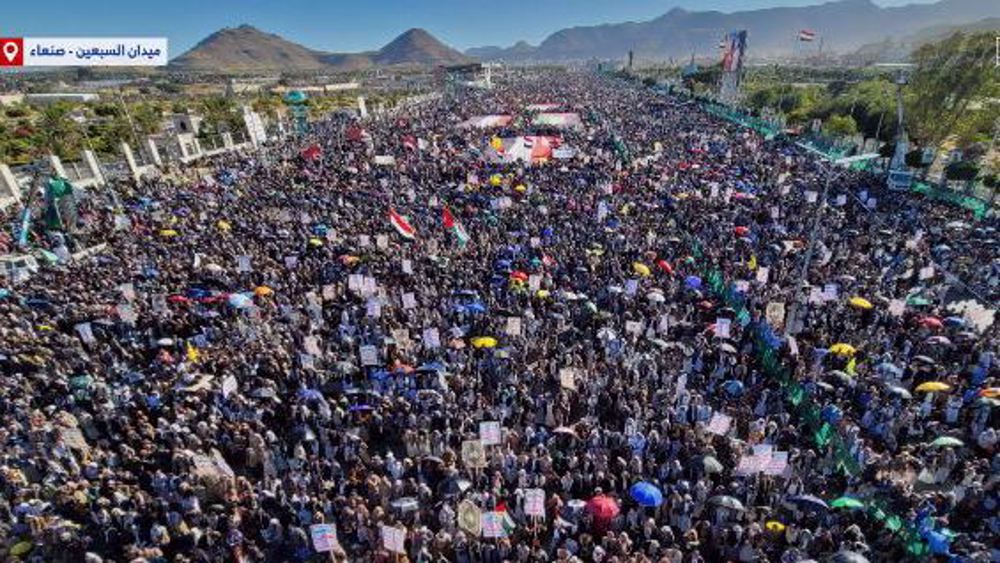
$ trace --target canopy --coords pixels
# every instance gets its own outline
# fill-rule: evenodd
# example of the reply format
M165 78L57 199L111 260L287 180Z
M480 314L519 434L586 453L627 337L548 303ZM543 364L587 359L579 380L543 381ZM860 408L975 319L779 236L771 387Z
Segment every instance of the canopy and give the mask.
M620 509L617 502L610 497L603 495L597 495L589 500L586 505L586 510L592 514L596 520L609 521L616 517L619 513Z
M861 297L856 296L849 299L848 302L852 307L864 310L869 310L873 308L873 304L869 301Z
M474 348L493 348L497 346L498 342L495 337L485 336L471 338L470 342Z
M945 392L950 390L951 386L943 382L937 381L932 381L923 383L916 387L915 391L922 392Z
M855 348L849 344L843 343L837 343L829 348L829 352L839 356L847 357L852 356L856 353L856 348Z
M656 486L651 483L643 481L634 484L629 490L630 496L634 500L640 505L646 507L656 507L663 503L663 497L661 492Z
M632 265L633 271L637 274L643 277L648 277L651 275L651 271L648 266L641 262L634 262Z
M847 496L843 496L829 502L829 506L832 508L862 508L866 505L861 501L855 498Z

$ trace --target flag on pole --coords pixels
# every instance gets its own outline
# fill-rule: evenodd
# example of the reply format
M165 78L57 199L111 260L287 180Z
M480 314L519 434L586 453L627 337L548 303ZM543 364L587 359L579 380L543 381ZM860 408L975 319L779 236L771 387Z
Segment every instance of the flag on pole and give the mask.
M505 535L510 536L516 528L516 524L509 514L505 502L501 500L496 504L496 512L502 514L502 524Z
M403 237L409 240L413 240L415 237L415 230L406 218L399 214L393 209L393 208L389 208L389 218L390 222L396 231Z
M798 37L799 41L810 42L814 40L816 36L816 31L808 29L803 29L799 31Z
M462 226L454 217L447 206L444 206L442 214L443 224L446 230L450 231L455 237L460 247L461 246L465 246L469 240L469 236Z

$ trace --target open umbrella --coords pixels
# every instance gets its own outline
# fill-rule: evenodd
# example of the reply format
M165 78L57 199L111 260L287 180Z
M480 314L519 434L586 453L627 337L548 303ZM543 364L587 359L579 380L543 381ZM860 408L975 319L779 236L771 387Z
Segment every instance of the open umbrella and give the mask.
M226 299L229 305L237 309L242 309L251 307L253 304L251 297L243 293L233 293Z
M840 370L831 370L827 372L826 371L825 376L829 378L835 379L845 384L850 384L852 381L852 377L845 372Z
M641 262L634 262L632 265L633 271L637 274L643 277L648 277L651 275L651 271L648 266Z
M915 390L919 392L945 392L950 390L951 386L943 382L937 381L929 381L921 384L917 386Z
M826 563L869 563L868 559L862 555L855 552L844 550L846 551L840 551L826 559Z
M856 352L856 348L849 344L845 343L836 343L829 348L829 352L839 356L846 357L853 356Z
M767 530L777 533L781 533L786 529L786 525L778 521L773 520L766 522L765 526Z
M912 399L912 394L906 389L902 387L896 386L887 386L887 391L899 397L907 400Z
M936 365L936 361L929 357L924 355L917 355L912 358L912 363L920 363L932 366Z
M663 293L658 291L652 291L646 294L646 299L649 301L655 303L664 303L666 299Z
M926 316L919 320L919 325L925 328L939 329L943 327L943 322L939 318L932 316Z
M586 510L592 514L596 520L609 521L616 517L619 513L620 509L617 502L610 497L603 495L597 495L589 500L586 505Z
M715 457L710 455L707 455L702 458L702 464L705 472L710 474L715 473L721 473L724 469L722 464Z
M903 369L889 362L882 362L876 366L876 370L879 374L884 375L890 375L896 377L902 376Z
M925 342L926 344L946 346L951 346L952 342L948 338L944 336L933 336L926 339Z
M829 502L829 506L832 508L846 508L851 509L860 508L864 508L865 504L861 501L855 498L847 496L843 496Z
M855 308L863 310L869 310L873 308L873 304L868 300L858 296L854 296L848 300L849 305Z
M953 437L947 436L941 436L932 441L929 445L931 447L962 447L965 445L963 441L959 439Z
M629 491L630 497L640 505L646 507L656 507L663 503L663 499L662 492L654 484L644 481L636 483L630 487Z
M813 510L827 510L830 508L824 500L812 495L797 495L787 498L788 501Z
M744 505L737 499L728 495L717 495L708 499L708 503L714 505L737 511L745 511Z
M700 289L702 282L701 278L692 275L685 278L685 286L690 289Z
M1000 387L992 387L990 388L983 389L978 392L978 395L981 397L994 399L996 398L1000 398Z
M497 346L497 341L495 338L487 336L473 337L470 342L474 348L493 348Z

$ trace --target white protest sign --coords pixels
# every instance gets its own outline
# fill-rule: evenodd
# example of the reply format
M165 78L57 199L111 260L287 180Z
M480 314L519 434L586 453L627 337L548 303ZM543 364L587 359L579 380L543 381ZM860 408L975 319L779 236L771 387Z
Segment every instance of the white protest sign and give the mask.
M363 235L359 235L358 243L361 248L367 248L371 246L371 239L369 235L361 234Z
M538 517L545 517L545 490L538 488L534 488L525 490L524 505L524 511L527 516Z
M625 283L625 293L629 296L633 296L637 293L638 289L639 283L637 279L628 279Z
M507 536L503 526L503 513L494 511L489 511L482 514L482 535L486 538L502 538Z
M401 263L402 272L408 275L412 275L413 273L412 261L408 259L403 259Z
M575 379L576 372L575 368L570 367L560 368L559 374L560 384L564 389L577 390Z
M482 468L486 466L486 455L484 447L480 440L467 440L462 442L462 459L466 466L473 468Z
M838 285L833 283L828 283L824 285L822 292L822 297L824 301L833 301L837 300L838 296Z
M804 194L806 202L811 204L817 202L818 193L814 191L805 191Z
M401 295L403 309L415 309L417 306L417 302L414 293L408 292Z
M728 433L732 422L732 417L721 413L714 413L712 418L706 428L706 431L713 434L720 435L724 435Z
M766 284L768 282L769 274L769 267L759 267L756 273L756 281L762 284Z
M535 292L539 290L541 285L541 279L542 281L541 275L535 274L529 275L529 291Z
M384 548L393 553L404 554L405 552L406 529L382 525L380 531L381 536Z
M369 298L366 303L366 315L370 318L380 318L381 314L381 304L378 298Z
M238 271L241 273L247 273L252 271L251 260L249 256L245 255L240 255L242 256L237 257L237 261Z
M315 336L307 336L303 341L305 351L310 354L316 356L321 356L322 354L318 344L318 338Z
M499 421L482 421L479 426L480 440L484 446L497 445L501 443L501 427Z
M631 334L638 335L642 333L642 323L635 321L625 321L625 332Z
M310 526L310 534L315 551L320 553L334 551L338 544L335 527L331 524L315 524Z
M378 349L373 345L363 345L359 347L359 353L362 365L367 366L373 366L378 365Z
M932 279L935 274L935 270L933 264L928 266L924 267L919 270L919 280L925 280Z
M383 250L388 249L389 239L387 235L376 235L376 247Z
M520 336L522 329L522 321L520 317L507 317L506 321L505 334L512 336Z
M423 330L422 336L423 344L429 348L436 348L440 347L440 339L439 334L437 328L428 328Z
M363 289L364 281L364 277L359 274L350 274L348 277L348 290L355 292L359 292Z
M903 300L891 299L888 308L888 312L892 315L897 317L901 317L904 313L905 309L905 303Z
M118 288L122 295L124 299L130 302L135 300L136 294L132 283L126 283L119 286Z
M75 328L79 335L82 341L86 344L91 344L97 341L96 340L93 334L91 325L88 321L87 323L81 323L76 325Z
M234 375L230 374L223 380L221 390L222 395L227 398L234 392L238 390L238 381Z
M716 319L715 328L715 336L721 338L730 338L731 320L727 318L720 317Z

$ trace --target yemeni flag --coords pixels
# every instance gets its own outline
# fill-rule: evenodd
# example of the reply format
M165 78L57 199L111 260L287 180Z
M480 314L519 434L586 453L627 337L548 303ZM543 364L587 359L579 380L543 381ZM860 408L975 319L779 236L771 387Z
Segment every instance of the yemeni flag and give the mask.
M442 214L443 226L454 235L459 245L460 246L464 246L468 243L469 235L458 221L454 217L447 206L444 206Z
M809 29L803 29L799 31L798 37L799 41L810 42L814 40L816 36L816 31Z
M496 506L496 512L502 515L502 523L504 534L509 537L514 531L516 527L516 524L509 514L507 508L505 501L499 500Z
M399 214L393 209L393 208L389 208L389 218L390 222L396 231L404 238L408 240L414 240L416 234L415 230L406 218Z

